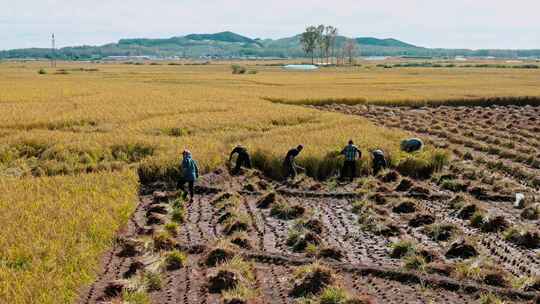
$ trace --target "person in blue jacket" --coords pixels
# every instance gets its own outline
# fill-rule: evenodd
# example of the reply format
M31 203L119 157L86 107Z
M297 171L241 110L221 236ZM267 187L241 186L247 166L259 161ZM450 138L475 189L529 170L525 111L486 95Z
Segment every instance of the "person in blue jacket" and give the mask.
M181 166L182 168L182 176L181 189L184 190L185 183L188 183L189 189L190 202L193 202L194 196L194 182L198 179L199 175L199 171L196 160L193 160L191 152L188 150L184 150L183 154L183 158Z

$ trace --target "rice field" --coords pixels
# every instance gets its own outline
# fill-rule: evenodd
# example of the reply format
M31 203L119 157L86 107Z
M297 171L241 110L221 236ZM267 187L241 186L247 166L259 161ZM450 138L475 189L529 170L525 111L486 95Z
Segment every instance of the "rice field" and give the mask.
M63 176L22 179L12 178L0 178L0 222L2 226L0 237L0 303L69 303L75 301L79 287L91 282L99 270L101 253L112 245L116 231L125 224L136 206L138 183L136 175L129 171L113 173L90 174L74 177Z
M384 128L374 127L365 120L295 107L273 104L267 100L322 100L326 98L352 100L412 101L496 97L540 96L538 81L540 72L536 70L462 68L458 69L420 68L386 69L371 65L349 68L329 68L313 72L282 71L280 67L252 66L259 73L251 75L232 75L229 64L192 66L61 63L57 69L49 69L45 75L39 75L36 71L47 63L21 63L5 62L0 65L0 95L1 111L0 134L2 141L0 148L0 175L37 176L91 172L137 166L141 161L147 164L145 178L155 179L167 168L175 165L180 151L186 147L190 147L206 169L217 167L234 144L242 142L254 150L262 149L280 155L289 148L301 142L307 145L306 155L322 156L339 147L351 136L366 148L379 146L395 153L395 143L404 133L385 133Z
M495 98L540 97L540 71L516 69L381 68L369 63L357 67L327 68L311 72L285 71L278 67L252 64L248 67L257 74L233 75L229 63L200 65L74 63L62 62L53 70L44 62L0 62L0 212L5 229L0 234L0 299L13 303L46 303L73 302L80 287L91 282L96 275L100 255L109 247L119 227L125 225L137 202L138 184L177 179L181 151L189 147L205 174L223 165L232 147L241 142L256 154L256 165L266 173L277 177L281 159L289 148L303 143L306 147L300 159L311 176L324 178L335 173L324 168L338 164L332 157L351 137L364 152L381 147L388 153L392 164L397 165L408 156L399 151L399 140L411 135L408 131L377 125L365 117L326 112L304 106L280 104L306 101L345 100L379 102L414 102ZM413 157L430 160L442 152L429 145L427 150ZM369 153L363 153L362 172L369 172ZM39 68L45 68L46 74L38 74Z

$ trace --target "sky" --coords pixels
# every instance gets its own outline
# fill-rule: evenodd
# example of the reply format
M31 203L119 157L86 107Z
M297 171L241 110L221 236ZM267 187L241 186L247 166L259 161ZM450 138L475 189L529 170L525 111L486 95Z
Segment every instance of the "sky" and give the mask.
M50 47L50 34L55 32L58 47L78 45L99 45L117 41L122 38L166 38L194 33L213 33L223 31L231 31L253 38L278 38L289 37L299 33L309 24L330 24L338 27L342 35L354 37L394 38L423 47L458 48L540 49L540 0L392 0L335 0L331 1L309 0L143 0L15 0L0 0L0 49L8 49L34 47Z

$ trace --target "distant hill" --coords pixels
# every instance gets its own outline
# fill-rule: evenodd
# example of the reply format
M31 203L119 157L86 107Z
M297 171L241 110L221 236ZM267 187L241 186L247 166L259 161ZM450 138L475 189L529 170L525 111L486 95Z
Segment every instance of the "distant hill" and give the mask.
M211 34L192 34L170 38L156 39L139 38L131 39L122 39L117 42L99 46L83 46L67 47L57 50L55 55L58 59L75 60L101 59L112 56L135 56L201 58L232 58L256 56L261 57L288 58L305 56L300 41L300 35L278 39L254 39L228 31ZM363 56L426 56L431 57L454 56L482 56L507 57L540 57L540 50L477 50L455 49L433 49L421 47L392 38L382 39L370 37L361 37L352 39L357 43L358 52ZM41 48L0 51L0 59L33 58L51 58L51 49ZM338 36L336 40L336 46L338 50L342 49L349 37Z
M417 48L417 46L410 44L395 39L389 38L391 39L380 39L369 37L365 37L367 38L356 38L357 43L361 45L371 45L376 46L391 47L412 48Z
M199 41L204 40L217 41L235 43L239 43L258 44L258 42L254 40L244 36L228 31L224 32L213 34L191 34L184 37L185 39Z

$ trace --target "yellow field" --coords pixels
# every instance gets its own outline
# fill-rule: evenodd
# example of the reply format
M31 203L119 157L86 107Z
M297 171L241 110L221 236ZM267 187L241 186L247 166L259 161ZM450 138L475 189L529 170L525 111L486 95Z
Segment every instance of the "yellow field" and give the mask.
M98 257L133 207L137 192L134 172L137 168L142 182L177 177L181 150L190 148L203 170L208 171L222 164L233 146L241 142L257 153L258 164L267 172L278 170L280 159L288 149L301 143L307 146L301 160L314 176L321 173L326 162L332 164L331 153L341 148L352 137L362 149L383 148L389 153L394 165L406 156L398 151L400 140L408 135L404 132L379 128L362 118L322 112L302 107L272 103L264 98L295 100L335 98L363 98L373 100L414 100L505 96L540 96L540 71L505 69L439 69L423 68L385 69L368 66L349 68L330 68L312 72L293 72L274 67L252 66L259 73L251 75L232 75L229 64L192 66L60 63L57 69L48 69L44 76L36 72L47 63L2 62L0 67L0 212L4 228L0 235L0 298L8 297L15 303L57 303L71 300L79 285L90 280ZM433 150L429 149L418 157L429 158ZM58 69L67 69L67 74L56 74ZM60 244L68 243L67 250L61 250ZM36 178L34 177L67 175L63 177Z
M301 108L274 104L260 98L281 98L294 100L305 98L362 98L382 100L465 98L485 96L540 96L540 71L511 69L446 69L420 68L384 69L371 66L348 68L330 68L312 72L289 72L276 67L252 67L260 72L255 75L231 75L229 64L204 66L132 65L118 64L98 65L61 63L59 67L69 71L68 75L57 75L51 69L47 75L38 75L39 63L2 63L0 67L0 114L4 118L0 123L0 136L4 137L0 150L0 172L6 175L51 175L121 168L127 163L137 163L147 155L148 176L155 176L156 170L175 165L181 150L186 147L191 148L205 169L213 168L221 163L230 148L241 141L254 149L262 149L280 155L292 146L301 143L307 144L306 155L321 156L339 147L351 136L365 147L381 146L392 152L396 151L396 142L403 134L376 129L365 120ZM70 71L79 67L100 69L94 72Z
M181 150L188 146L204 168L212 168L221 163L230 148L236 143L243 142L255 149L260 148L282 154L289 148L299 143L306 143L308 155L321 155L341 145L349 137L357 138L360 143L371 146L380 145L390 150L401 135L393 132L383 136L364 120L333 114L322 114L314 110L273 104L259 98L264 95L272 95L273 88L264 81L273 78L285 82L290 75L274 69L265 70L256 75L231 75L229 66L203 66L199 67L100 65L98 72L72 72L68 75L37 75L37 67L18 68L3 64L0 83L3 120L0 125L3 134L2 173L13 175L52 175L115 168L138 161L144 156L152 155L148 161L162 168L164 162L169 167L175 165Z
M92 174L75 177L51 177L30 179L0 178L0 221L2 225L0 236L0 303L70 303L76 298L76 291L81 285L91 282L97 270L100 255L111 243L117 229L126 222L135 207L138 184L136 176L130 171L118 173Z

